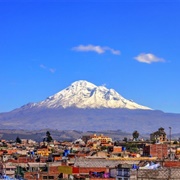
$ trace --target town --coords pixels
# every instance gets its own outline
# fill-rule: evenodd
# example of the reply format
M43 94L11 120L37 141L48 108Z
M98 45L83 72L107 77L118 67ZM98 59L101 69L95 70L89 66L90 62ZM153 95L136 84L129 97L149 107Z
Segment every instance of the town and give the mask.
M171 135L167 134L164 128L160 127L157 131L150 134L149 140L144 140L139 138L139 132L135 130L132 134L132 139L125 138L122 140L115 141L110 137L105 136L102 134L95 134L83 136L79 139L72 142L68 141L58 141L54 139L49 131L46 132L45 137L40 143L30 139L22 139L18 136L15 141L0 140L0 179L38 180L51 179L58 180L62 179L83 180L99 180L103 179L110 180L134 180L138 179L142 180L151 179L180 179L180 144L179 140L171 139Z

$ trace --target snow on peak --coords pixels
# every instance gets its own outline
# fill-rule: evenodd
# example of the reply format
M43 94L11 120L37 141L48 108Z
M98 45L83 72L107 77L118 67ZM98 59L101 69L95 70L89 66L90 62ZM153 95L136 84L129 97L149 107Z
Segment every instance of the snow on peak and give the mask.
M78 80L80 81L76 81L71 84L72 87L94 87L92 88L97 87L95 85L87 81L83 80Z
M76 81L66 88L52 96L49 97L45 100L38 103L34 104L34 106L52 108L56 108L61 107L65 108L69 107L86 108L118 108L139 109L150 109L150 108L140 105L130 100L128 100L124 98L118 93L113 89L108 89L104 86L97 86L87 81L83 80L78 80L80 81Z

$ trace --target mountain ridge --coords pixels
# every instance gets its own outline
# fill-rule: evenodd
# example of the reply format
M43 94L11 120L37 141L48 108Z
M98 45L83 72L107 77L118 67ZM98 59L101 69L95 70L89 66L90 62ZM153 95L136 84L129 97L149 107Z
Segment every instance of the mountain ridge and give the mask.
M35 130L47 128L62 130L67 130L90 131L109 130L113 130L120 129L127 132L132 132L136 130L143 133L150 133L155 131L161 127L165 128L166 130L172 127L172 133L179 133L180 118L180 114L165 113L161 111L155 110L140 110L122 109L118 108L114 109L110 108L98 109L93 109L65 108L58 108L54 109L50 108L38 108L34 107L29 109L17 109L13 111L6 113L0 113L0 127L3 129L24 129Z
M74 82L68 87L51 96L50 96L46 99L37 103L35 103L27 104L28 107L37 107L58 108L60 107L65 108L73 107L80 108L118 108L137 109L145 109L150 110L151 108L137 104L131 100L128 100L123 97L117 92L113 89L109 89L104 86L97 86L92 83L89 82L84 80L80 80Z

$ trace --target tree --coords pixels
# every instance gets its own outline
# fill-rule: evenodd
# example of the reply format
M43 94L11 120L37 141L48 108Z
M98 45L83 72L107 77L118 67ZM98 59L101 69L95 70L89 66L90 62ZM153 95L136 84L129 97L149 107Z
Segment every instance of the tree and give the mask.
M123 142L124 140L127 144L128 138L126 137L124 137Z
M137 140L139 136L139 132L136 130L135 130L132 135L133 135L133 140L137 141Z
M17 143L21 144L23 142L21 140L17 135L16 142Z
M43 139L44 143L45 141L49 143L50 142L54 139L52 138L50 132L48 130L46 133L46 138Z

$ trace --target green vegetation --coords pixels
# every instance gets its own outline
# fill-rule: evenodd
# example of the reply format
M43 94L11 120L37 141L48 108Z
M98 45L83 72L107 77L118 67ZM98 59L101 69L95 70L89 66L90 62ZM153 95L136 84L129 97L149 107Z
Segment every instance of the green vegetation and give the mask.
M17 136L16 141L14 142L21 144L22 143L21 139Z
M134 153L138 153L139 151L139 149L136 143L126 143L126 148L129 152Z
M53 137L52 139L50 132L48 130L46 133L46 138L43 139L43 142L45 142L49 143L53 141Z
M132 133L133 136L133 140L137 141L137 140L139 136L139 132L136 130Z

